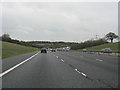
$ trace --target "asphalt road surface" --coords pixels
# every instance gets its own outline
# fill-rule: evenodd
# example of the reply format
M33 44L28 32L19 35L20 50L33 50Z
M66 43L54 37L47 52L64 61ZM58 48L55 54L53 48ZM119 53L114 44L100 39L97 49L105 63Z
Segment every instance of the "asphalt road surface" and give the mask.
M30 53L17 56L5 59L3 59L3 72L2 74L4 75L1 75L3 88L118 88L118 57L110 56L106 56L90 54L84 54L76 52L54 52L42 53L32 52L34 53ZM26 59L29 60L14 68L13 67L16 65L17 65ZM8 71L9 72L5 73L4 72ZM9 69L13 68L11 69L13 70L9 70Z

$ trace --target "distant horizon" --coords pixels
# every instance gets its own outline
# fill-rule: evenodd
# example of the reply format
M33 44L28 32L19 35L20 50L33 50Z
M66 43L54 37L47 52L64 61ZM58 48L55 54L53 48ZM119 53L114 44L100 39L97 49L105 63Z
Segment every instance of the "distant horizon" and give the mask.
M103 38L105 37L98 38L96 39L96 38L84 40L80 42L78 41L71 41L59 40L53 40L55 41L47 40L23 40L11 37L11 36L10 34L10 38L16 40L28 42L33 41L39 41L52 42L63 42L68 43L66 42L71 43L81 43L89 40L98 40ZM120 42L119 39L113 39L114 42ZM3 34L7 34L9 33L5 33ZM1 37L3 35L2 33ZM109 40L108 42L110 42ZM116 33L115 32L115 34L116 34ZM118 34L117 33L117 35L118 35Z
M112 32L117 34L118 32L118 3L116 2L5 2L0 4L2 7L2 16L0 19L2 26L3 27L0 26L1 29L2 27L2 32L0 32L0 34L5 33L6 33L10 34L11 38L12 38L25 41L37 40L38 42L39 40L46 41L55 41L74 42L78 42L78 43L93 39L95 39L97 34L97 38L101 38L105 36L107 33Z

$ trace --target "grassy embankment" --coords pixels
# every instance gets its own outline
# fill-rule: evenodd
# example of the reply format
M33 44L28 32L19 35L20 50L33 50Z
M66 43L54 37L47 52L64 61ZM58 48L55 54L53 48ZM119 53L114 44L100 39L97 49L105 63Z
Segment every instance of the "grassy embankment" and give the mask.
M120 42L115 42L117 43L111 43L100 45L87 48L84 49L89 50L100 50L106 48L110 48L112 50L120 50L120 48L117 46L120 46Z
M37 48L36 48L25 46L20 45L6 42L2 42L2 58L5 58L18 55L31 52L38 50ZM1 42L1 41L0 40L0 42Z

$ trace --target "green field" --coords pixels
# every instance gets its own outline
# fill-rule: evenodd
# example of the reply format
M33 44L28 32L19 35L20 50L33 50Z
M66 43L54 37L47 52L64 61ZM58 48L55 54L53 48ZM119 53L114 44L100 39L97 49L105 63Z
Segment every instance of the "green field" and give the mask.
M106 48L110 48L112 50L120 50L120 48L118 48L118 44L120 47L120 42L118 43L119 42L115 43L110 43L97 46L89 47L90 48L86 48L84 49L91 50L100 50Z
M18 55L31 52L38 50L37 48L29 47L16 44L6 42L2 42L2 58L5 58ZM1 41L0 40L0 42L1 42Z

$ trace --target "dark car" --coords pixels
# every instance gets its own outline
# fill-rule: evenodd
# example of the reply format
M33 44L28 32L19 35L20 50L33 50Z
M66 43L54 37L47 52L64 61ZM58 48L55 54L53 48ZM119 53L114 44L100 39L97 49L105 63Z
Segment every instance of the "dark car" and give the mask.
M41 53L47 53L47 50L45 49L41 49Z

